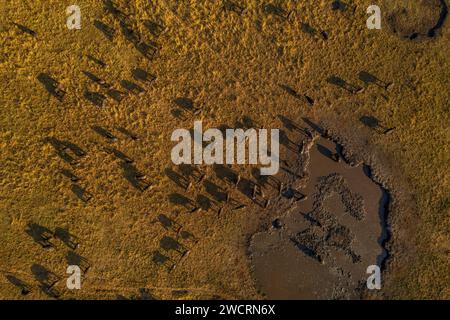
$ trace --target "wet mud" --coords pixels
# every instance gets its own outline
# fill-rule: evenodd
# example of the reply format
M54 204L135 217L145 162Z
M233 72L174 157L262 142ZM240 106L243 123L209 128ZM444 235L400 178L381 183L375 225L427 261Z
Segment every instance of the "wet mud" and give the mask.
M301 142L304 146L298 158L300 167L292 170L303 170L281 194L278 205L274 205L275 210L272 222L265 231L259 232L252 236L249 250L253 272L258 288L268 299L356 299L363 295L366 287L367 267L371 265L381 266L388 255L383 246L388 237L386 218L389 196L388 192L371 178L370 168L363 164L349 164L344 158L341 146L323 136L316 135L311 139ZM288 158L295 158L293 151ZM294 193L302 195L294 199Z

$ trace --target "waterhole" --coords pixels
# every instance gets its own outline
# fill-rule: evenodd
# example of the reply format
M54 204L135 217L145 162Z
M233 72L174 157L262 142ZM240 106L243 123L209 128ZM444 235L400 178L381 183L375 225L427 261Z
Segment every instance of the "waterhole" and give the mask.
M283 209L274 212L274 219L263 232L258 232L252 236L249 249L253 273L259 290L265 294L268 299L344 299L359 298L366 285L366 270L369 265L381 265L387 254L382 245L386 239L385 220L388 194L381 186L372 180L370 168L363 164L351 166L344 160L341 153L342 147L330 140L321 136L313 138L304 150L304 171L306 178L300 176L295 191L304 196L294 199L292 187L286 188L280 195L280 201L290 201L287 206L275 206Z

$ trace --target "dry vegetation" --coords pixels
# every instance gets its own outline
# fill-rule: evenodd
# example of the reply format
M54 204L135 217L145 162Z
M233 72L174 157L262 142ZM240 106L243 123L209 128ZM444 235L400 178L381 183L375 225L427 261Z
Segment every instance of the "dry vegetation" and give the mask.
M327 128L344 146L349 154L372 166L375 176L393 195L388 217L392 236L388 246L391 255L386 266L383 291L372 298L449 298L449 137L449 44L448 19L430 38L425 32L440 16L435 9L403 11L414 1L378 1L386 18L380 31L366 29L366 9L373 1L342 1L351 4L345 11L331 9L331 1L239 1L239 6L222 10L222 1L134 1L112 0L126 18L113 10L105 11L103 1L76 0L82 11L82 29L69 31L65 25L65 8L75 1L0 1L0 205L0 299L47 299L57 291L61 299L138 298L261 298L255 287L246 253L248 236L271 214L262 212L238 191L231 194L237 202L247 207L238 211L228 207L218 216L219 200L200 211L174 203L174 192L196 200L209 194L203 182L193 184L187 192L169 178L167 169L179 170L170 163L170 135L175 128L191 128L196 118L209 127L232 126L248 118L263 128L280 128L279 114L299 122L304 116ZM163 237L175 237L173 227L164 228L156 219L163 213L192 235L181 241L190 253L171 253L178 266L171 271L155 262L154 252L164 246ZM80 291L65 290L66 266L73 259L81 260L88 268ZM363 91L351 92L330 83L330 77L338 77L357 88L366 86L358 77L363 70L390 84L388 90L371 83ZM360 122L362 116L375 117L384 128L395 128L386 135ZM51 292L38 288L45 285L42 267L51 272L57 281ZM200 170L215 185L225 187L210 166ZM147 81L132 74L138 67L148 73ZM27 295L21 295L22 281L31 289ZM251 178L248 168L237 168L244 177ZM73 245L64 230L77 237ZM117 128L124 128L138 137L132 137ZM77 145L83 152L67 145L67 141ZM159 29L145 22L152 21L163 27ZM129 33L120 24L126 19ZM312 103L297 97L307 95ZM46 244L45 232L52 235ZM410 33L419 33L410 40Z

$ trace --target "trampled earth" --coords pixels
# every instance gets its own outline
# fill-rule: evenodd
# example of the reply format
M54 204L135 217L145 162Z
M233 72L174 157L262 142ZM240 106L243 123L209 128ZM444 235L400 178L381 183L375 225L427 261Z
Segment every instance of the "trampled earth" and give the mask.
M382 14L382 30L366 28L368 1L220 0L172 1L76 0L81 10L81 29L68 30L66 10L74 1L4 1L0 1L0 258L0 299L252 299L277 298L298 299L450 299L449 248L449 34L446 1L377 0ZM280 170L276 176L260 176L258 165L175 165L171 159L171 133L178 128L192 129L194 122L201 120L205 128L280 129ZM367 266L380 265L382 272L382 290L366 290ZM78 265L82 272L81 290L69 290L66 285L68 265Z

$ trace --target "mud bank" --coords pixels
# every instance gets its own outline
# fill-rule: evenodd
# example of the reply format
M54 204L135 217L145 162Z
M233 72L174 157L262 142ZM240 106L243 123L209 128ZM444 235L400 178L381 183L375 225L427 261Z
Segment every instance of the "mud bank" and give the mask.
M251 239L249 250L253 273L258 287L269 299L352 299L361 298L365 291L367 275L366 270L369 265L383 266L389 254L384 246L389 237L387 218L390 194L382 185L375 181L369 166L362 164L355 164L345 159L342 146L328 138L313 134L312 139L300 142L304 147L299 158L303 160L296 163L303 168L296 168L291 171L302 171L297 180L287 184L276 203L272 221L265 231L254 234ZM295 152L287 156L288 162L295 163Z

